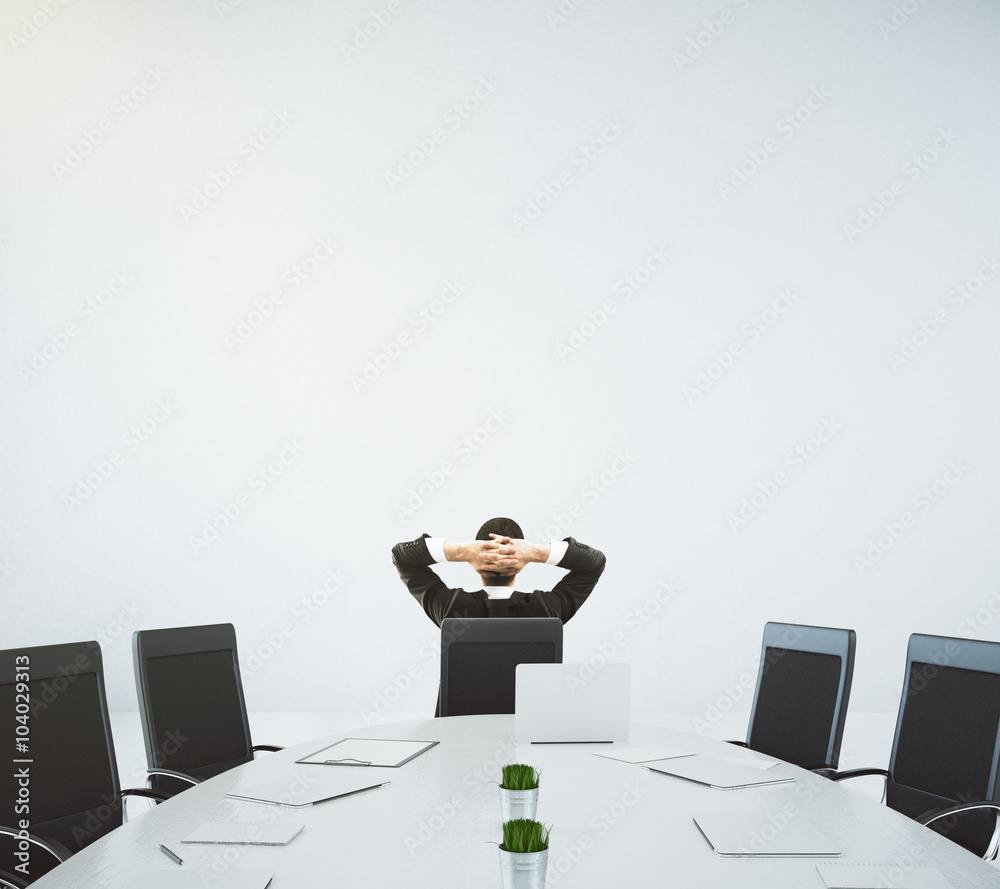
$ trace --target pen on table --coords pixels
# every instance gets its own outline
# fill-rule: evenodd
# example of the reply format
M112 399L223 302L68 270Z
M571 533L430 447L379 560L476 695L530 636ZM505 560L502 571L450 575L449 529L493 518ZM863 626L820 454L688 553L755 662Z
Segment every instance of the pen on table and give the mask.
M159 848L160 850L178 865L182 865L183 863L182 859L177 855L165 846L160 843Z

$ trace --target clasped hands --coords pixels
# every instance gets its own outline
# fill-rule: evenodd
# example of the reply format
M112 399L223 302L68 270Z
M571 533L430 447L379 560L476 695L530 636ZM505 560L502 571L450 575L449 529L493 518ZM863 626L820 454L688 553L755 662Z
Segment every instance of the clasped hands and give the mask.
M512 576L521 571L526 564L534 560L536 546L525 541L491 533L488 541L474 541L466 545L467 561L477 572L500 576Z

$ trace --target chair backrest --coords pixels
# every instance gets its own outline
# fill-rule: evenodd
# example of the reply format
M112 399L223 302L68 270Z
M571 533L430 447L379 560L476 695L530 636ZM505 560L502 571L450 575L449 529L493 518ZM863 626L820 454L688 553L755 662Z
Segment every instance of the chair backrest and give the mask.
M235 629L232 624L199 626L136 631L133 635L133 662L141 722L148 766L178 771L200 779L208 778L253 759L252 743L238 661ZM154 775L152 789L175 794L190 786L172 778Z
M750 748L806 768L837 767L842 741L853 675L856 637L853 630L768 622L764 629L760 665L746 742Z
M515 709L515 667L521 663L562 663L562 622L557 618L448 618L442 622L440 716L483 714L513 714Z
M911 817L918 817L932 809L970 801L998 801L998 759L1000 755L1000 643L914 634L908 642L905 680L893 742L886 792L887 805ZM991 811L972 811L934 823L931 827L979 856L986 849L993 832L994 817Z
M6 759L0 771L0 824L20 830L22 817L30 821L30 833L57 842L72 854L123 824L122 799L108 711L102 656L98 641L0 650L0 746ZM31 855L30 879L35 879L43 869L57 864L37 848ZM16 861L6 860L12 849L5 841L0 870L16 874ZM26 797L29 808L27 815L17 804Z

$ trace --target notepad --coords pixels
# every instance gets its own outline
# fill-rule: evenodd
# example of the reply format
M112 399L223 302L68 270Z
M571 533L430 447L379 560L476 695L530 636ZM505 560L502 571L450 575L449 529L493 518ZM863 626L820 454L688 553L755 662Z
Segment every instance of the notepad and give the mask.
M662 746L637 746L635 747L623 747L594 753L594 755L634 764L650 762L656 760L669 759L692 755L692 751Z
M210 823L201 825L182 839L181 843L281 846L286 845L303 830L304 825L300 824L225 823Z
M227 793L226 797L237 801L300 808L357 793L387 784L389 780L379 780L366 770L364 779L356 773L348 773L337 770L332 772L310 772L310 778L303 780L303 775L246 787Z
M824 857L839 856L842 852L826 836L802 815L789 816L782 812L716 813L695 815L694 822L718 855L729 857Z
M410 761L440 742L436 741L415 741L411 740L346 738L296 761L301 764L316 764L397 768Z
M232 869L219 873L205 869L182 869L178 867L171 870L157 870L143 871L132 875L132 880L126 884L126 889L203 889L207 886L217 889L267 889L273 878L273 872L258 870L238 870Z
M824 881L828 889L883 889L888 886L894 889L953 889L953 885L936 867L920 866L906 868L893 864L859 864L838 863L817 865L817 870Z
M648 769L710 786L718 790L730 790L793 782L794 778L786 775L772 773L766 770L701 754L695 754L690 756L671 759L666 761L645 763L644 767Z

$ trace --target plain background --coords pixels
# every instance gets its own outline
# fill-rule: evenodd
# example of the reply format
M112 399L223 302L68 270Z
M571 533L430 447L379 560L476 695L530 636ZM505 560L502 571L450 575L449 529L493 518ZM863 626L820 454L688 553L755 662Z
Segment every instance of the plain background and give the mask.
M401 586L388 556L393 543L426 533L465 540L491 515L514 516L533 540L571 535L606 552L608 568L591 600L566 629L565 660L612 659L633 664L633 708L724 736L725 717L743 733L766 619L855 628L859 645L851 710L894 718L910 632L999 639L998 509L998 117L1000 9L990 0L880 2L603 2L359 3L175 0L148 3L9 0L0 14L0 289L1 648L99 638L114 712L135 710L129 635L134 629L227 621L236 624L248 703L253 712L318 714L356 725L432 712L437 683L437 632ZM561 572L530 565L520 587L549 588ZM448 583L477 585L467 566L446 566Z

